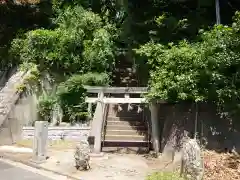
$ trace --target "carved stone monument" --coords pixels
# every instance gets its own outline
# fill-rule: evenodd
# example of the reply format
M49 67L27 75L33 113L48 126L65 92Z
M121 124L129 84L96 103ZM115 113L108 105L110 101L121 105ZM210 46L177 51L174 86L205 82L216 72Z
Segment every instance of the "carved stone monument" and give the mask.
M196 139L189 139L183 146L182 153L181 166L181 170L180 174L184 176L187 180L202 180L203 178L204 168L203 159L201 153L201 149Z
M36 121L35 124L35 128L33 144L33 161L37 163L40 163L46 160L47 156L46 157L47 148L48 130L48 122L46 121Z

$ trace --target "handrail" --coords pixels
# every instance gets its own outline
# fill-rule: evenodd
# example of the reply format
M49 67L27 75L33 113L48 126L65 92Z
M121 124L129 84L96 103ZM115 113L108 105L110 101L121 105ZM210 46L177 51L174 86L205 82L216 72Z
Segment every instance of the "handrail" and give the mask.
M16 90L11 93L13 94L9 94L13 97L9 98L3 98L0 104L4 104L4 107L5 113L1 115L0 120L0 126L2 125L4 121L8 118L10 113L18 100L22 92L16 89ZM31 71L25 71L23 72L19 71L22 73L19 78L21 82L13 83L11 81L12 76L7 83L5 85L0 91L2 93L7 90L13 88L17 83L18 85L24 82L24 76L28 75Z
M25 80L24 77L25 76L31 73L31 71L19 71L15 73L23 73L19 76L20 82L18 80L16 83L12 83L11 80L11 79L14 75L11 76L5 84L4 86L0 91L1 92L5 92L3 91L10 88L10 87L12 88L14 86L19 85L25 82L23 81ZM15 93L17 93L20 91L16 89Z

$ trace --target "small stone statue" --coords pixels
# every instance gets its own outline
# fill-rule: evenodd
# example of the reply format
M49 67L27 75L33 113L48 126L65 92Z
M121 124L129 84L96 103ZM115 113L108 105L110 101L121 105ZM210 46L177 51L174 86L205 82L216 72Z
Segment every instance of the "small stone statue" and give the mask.
M201 155L201 149L196 139L190 139L183 145L181 161L181 168L180 173L181 177L182 175L188 180L202 180L203 178L204 168L203 159Z
M87 141L80 141L80 142L76 147L75 153L74 155L75 161L75 165L77 169L87 170L90 169L90 165L89 164L90 159L89 152L90 154L90 149L89 145Z

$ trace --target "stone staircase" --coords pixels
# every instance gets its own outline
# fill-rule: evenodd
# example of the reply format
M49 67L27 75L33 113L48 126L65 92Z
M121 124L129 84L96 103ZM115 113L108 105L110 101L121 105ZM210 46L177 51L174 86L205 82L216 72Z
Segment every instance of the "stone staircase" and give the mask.
M8 116L12 109L15 104L19 98L20 96L20 92L17 90L17 86L23 83L25 76L26 76L31 72L28 72L16 71L10 78L6 83L2 89L0 91L0 127L8 117Z
M119 105L109 104L108 107L107 116L104 124L102 136L102 151L107 152L144 153L149 151L150 142L149 127L148 122L145 117L146 113L143 111L138 113L138 108L139 104L132 104L133 109L129 110L128 108L128 104L123 104ZM113 87L138 87L139 83L138 76L136 71L133 67L133 62L124 57L116 63L116 68L114 73L113 82ZM119 98L124 97L123 94L112 94L111 97ZM120 106L121 107L121 111L117 108Z
M126 60L122 60L124 61L119 61L116 65L115 73L113 80L113 86L118 87L137 87L139 83L138 81L138 77L136 73L136 72L133 67L133 63Z
M128 110L128 104L121 105L122 110L119 113L116 105L110 104L108 112L107 117L104 124L104 130L102 136L103 136L102 147L102 151L107 152L111 151L112 152L117 152L140 153L144 153L149 151L149 142L148 123L144 119L144 112L137 112L138 107L134 105L132 110Z

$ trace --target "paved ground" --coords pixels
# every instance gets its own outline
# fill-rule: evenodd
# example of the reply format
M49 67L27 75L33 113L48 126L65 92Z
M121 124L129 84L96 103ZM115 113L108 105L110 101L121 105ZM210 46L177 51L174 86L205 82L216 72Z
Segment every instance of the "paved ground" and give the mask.
M30 171L28 171L22 168L11 165L7 163L1 162L0 160L0 179L3 180L20 180L18 179L25 180L53 180L51 179L50 179L45 176L40 175Z
M170 167L168 165L170 161L166 157L166 160L152 158L141 155L131 154L117 154L105 153L103 157L94 157L94 156L90 158L90 163L91 169L88 171L82 171L76 170L73 155L75 150L71 149L66 150L56 150L49 154L49 159L44 163L40 165L43 167L55 171L59 172L63 172L76 178L80 177L84 180L93 180L93 177L97 177L97 180L144 180L149 173L157 171L164 169L170 171ZM168 166L168 169L165 167Z

